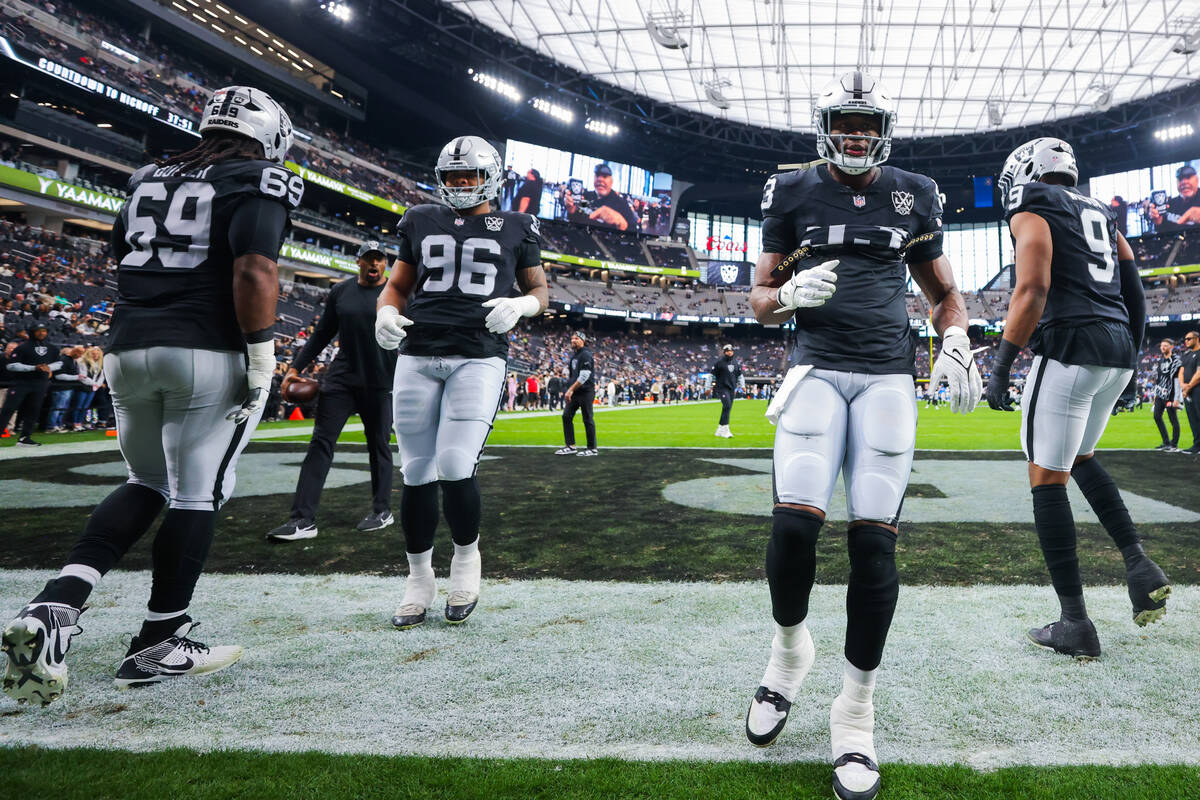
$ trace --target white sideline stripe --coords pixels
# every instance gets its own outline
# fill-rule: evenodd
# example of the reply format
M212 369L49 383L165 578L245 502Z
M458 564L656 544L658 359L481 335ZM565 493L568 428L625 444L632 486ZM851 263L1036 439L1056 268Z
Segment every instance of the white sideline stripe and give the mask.
M427 626L406 633L392 630L388 618L402 591L402 579L370 576L205 575L192 606L203 642L245 645L244 660L222 673L120 694L111 685L114 668L143 612L150 574L116 572L103 579L69 656L71 675L67 695L50 708L8 716L0 728L0 746L89 747L144 751L172 748L496 757L733 760L779 762L828 760L828 707L840 686L844 616L844 587L817 586L809 620L819 659L796 701L788 728L771 749L759 751L743 739L744 712L764 668L772 635L767 588L763 583L610 583L551 580L485 583L480 608L464 627L452 628L440 620L441 594ZM1178 587L1165 621L1145 630L1134 627L1123 587L1087 589L1087 600L1105 649L1103 660L1083 665L1025 642L1024 630L1050 620L1055 602L1050 587L908 587L903 587L876 694L876 746L882 762L965 763L983 769L1009 765L1175 763L1200 764L1200 693L1193 691L1200 637L1193 587ZM48 571L0 571L0 605L14 611L42 584ZM0 695L0 710L16 707Z

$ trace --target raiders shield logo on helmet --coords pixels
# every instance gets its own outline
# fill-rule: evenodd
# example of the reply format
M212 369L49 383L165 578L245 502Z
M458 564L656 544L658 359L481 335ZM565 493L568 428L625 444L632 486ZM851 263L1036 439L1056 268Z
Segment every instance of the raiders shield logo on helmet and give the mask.
M892 191L892 200L896 212L902 215L907 215L911 213L914 203L914 197L912 193L901 191Z
M853 196L853 205L857 208L861 208L865 207L866 202L866 198L862 195L857 194Z
M497 232L501 231L504 223L504 219L500 217L493 217L489 216L484 219L487 230L493 232Z

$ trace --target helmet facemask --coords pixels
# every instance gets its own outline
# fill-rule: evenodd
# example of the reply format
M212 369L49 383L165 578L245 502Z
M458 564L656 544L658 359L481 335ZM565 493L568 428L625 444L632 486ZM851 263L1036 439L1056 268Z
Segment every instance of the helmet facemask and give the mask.
M814 123L818 133L817 150L819 156L845 173L855 175L862 174L887 161L890 155L892 135L896 116L887 110L875 107L869 108L854 106L832 106L814 109ZM833 133L834 125L841 115L871 116L877 119L876 128L880 133L877 137L859 133L847 134ZM868 148L863 156L851 156L844 153L843 148L847 139L866 140Z
M457 210L470 209L489 201L499 193L498 182L489 180L489 171L481 168L473 169L465 167L435 170L436 179L439 195L446 204ZM451 173L474 172L478 180L477 185L459 186L450 186L447 182Z

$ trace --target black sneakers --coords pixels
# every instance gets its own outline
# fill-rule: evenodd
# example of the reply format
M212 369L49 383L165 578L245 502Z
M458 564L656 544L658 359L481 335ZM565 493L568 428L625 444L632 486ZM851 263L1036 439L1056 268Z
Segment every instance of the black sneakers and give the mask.
M1091 660L1099 657L1101 653L1100 643L1094 626L1090 619L1079 621L1061 619L1038 629L1031 629L1027 635L1034 644L1082 660Z
M290 541L313 538L318 535L318 530L314 520L303 518L299 519L292 519L267 533L266 538L272 541Z
M372 512L368 515L355 526L358 531L367 532L380 530L393 524L394 518L390 511L386 511L379 512Z

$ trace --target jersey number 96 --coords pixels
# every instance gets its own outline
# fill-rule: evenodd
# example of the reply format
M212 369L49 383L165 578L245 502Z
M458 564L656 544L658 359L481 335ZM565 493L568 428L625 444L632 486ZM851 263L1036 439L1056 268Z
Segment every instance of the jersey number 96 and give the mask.
M497 269L494 262L477 260L480 255L499 257L502 246L495 240L476 237L466 239L460 248L457 241L453 236L443 234L424 237L421 244L421 262L427 272L420 289L425 292L446 292L456 285L461 292L468 295L489 296L494 292Z

